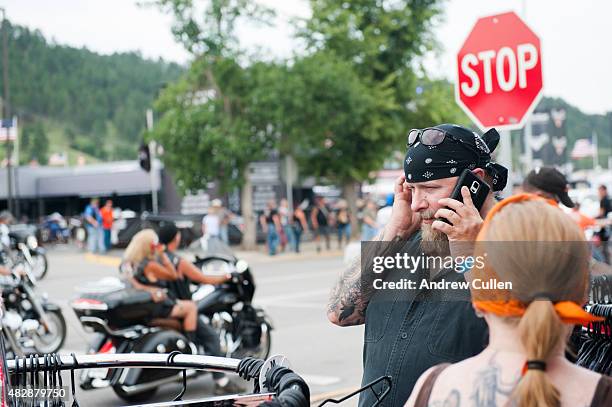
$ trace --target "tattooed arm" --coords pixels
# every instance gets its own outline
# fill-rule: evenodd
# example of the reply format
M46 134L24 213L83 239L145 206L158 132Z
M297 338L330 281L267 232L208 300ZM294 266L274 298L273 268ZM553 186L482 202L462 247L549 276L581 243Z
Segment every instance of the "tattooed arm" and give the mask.
M350 268L342 273L331 293L327 311L328 319L333 323L340 326L346 326L359 325L365 323L365 311L373 293L372 282L374 278L374 274L362 275L361 259L357 258ZM405 176L400 176L395 180L394 193L394 200L391 218L381 233L372 240L385 241L404 240L415 233L420 228L420 216L412 212L411 207L412 194L405 180ZM313 225L316 219L314 211L312 215ZM369 259L374 256L366 255ZM363 267L365 271L369 267ZM380 274L377 278L383 278Z
M332 290L329 300L327 314L328 318L333 324L341 326L350 326L363 324L365 321L365 311L368 301L362 294L361 268L360 265L361 257L357 258L348 269L341 274L338 281Z
M362 325L365 321L365 312L369 302L376 290L372 287L375 278L384 278L388 271L376 275L371 272L363 275L362 270L372 270L371 261L376 256L384 256L398 251L405 243L405 238L397 236L390 242L386 242L380 245L374 244L365 246L365 260L358 256L347 270L343 271L331 292L327 312L328 319L335 325L344 326ZM380 232L373 240L383 243L384 233ZM365 261L365 266L361 264Z

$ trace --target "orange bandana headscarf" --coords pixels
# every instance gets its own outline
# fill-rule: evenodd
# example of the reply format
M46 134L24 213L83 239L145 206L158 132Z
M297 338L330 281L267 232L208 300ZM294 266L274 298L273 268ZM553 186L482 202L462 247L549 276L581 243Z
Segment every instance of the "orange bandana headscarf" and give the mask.
M595 316L587 312L577 303L570 301L562 301L554 303L554 308L558 316L564 323L571 324L586 324L592 322L599 322L604 320L604 318ZM528 305L517 300L509 300L507 301L473 301L474 307L478 310L492 313L500 316L511 317L521 317L525 312ZM503 200L495 205L487 215L484 221L481 233L479 234L478 241L485 235L482 233L488 226L493 216L501 211L502 208L514 203L532 200L541 200L547 202L553 206L558 207L557 203L554 200L542 198L534 194L523 193L512 196Z

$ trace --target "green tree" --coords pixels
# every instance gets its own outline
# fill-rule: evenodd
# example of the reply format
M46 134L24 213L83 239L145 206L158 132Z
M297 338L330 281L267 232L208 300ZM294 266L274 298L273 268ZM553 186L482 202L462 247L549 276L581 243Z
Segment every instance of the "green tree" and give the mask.
M181 80L165 89L157 101L156 108L162 114L151 136L161 142L165 150L164 161L173 171L176 178L185 189L205 187L208 182L215 181L224 191L236 186L242 187L242 214L245 219L244 245L249 248L255 246L255 221L252 211L251 185L245 176L249 163L264 158L275 146L279 138L272 119L275 109L266 109L269 101L261 91L270 85L281 71L272 65L255 63L245 67L238 63L241 56L240 45L235 33L237 23L265 22L273 13L254 2L246 0L211 0L205 3L203 10L197 10L191 0L159 0L152 3L174 16L173 32L175 36L194 57L190 69Z
M394 150L404 150L406 130L421 123L432 124L423 120L457 116L458 109L451 98L445 99L451 92L446 83L429 80L418 64L420 56L435 46L431 26L441 12L439 0L389 1L354 0L346 3L329 0L311 0L312 16L301 23L299 36L306 41L308 55L297 60L293 71L297 98L295 102L287 101L290 110L283 131L289 134L297 160L312 173L342 184L344 194L354 211L357 194L356 184L368 178L371 172L381 168L385 159L389 158Z
M391 118L400 109L393 98L393 91L388 82L377 82L359 76L350 62L342 60L332 53L321 51L297 61L290 71L284 86L286 98L283 102L282 129L285 137L284 150L294 155L300 166L301 171L342 185L346 197L354 202L356 198L355 183L368 178L371 171L382 166L384 160L392 150L400 126Z

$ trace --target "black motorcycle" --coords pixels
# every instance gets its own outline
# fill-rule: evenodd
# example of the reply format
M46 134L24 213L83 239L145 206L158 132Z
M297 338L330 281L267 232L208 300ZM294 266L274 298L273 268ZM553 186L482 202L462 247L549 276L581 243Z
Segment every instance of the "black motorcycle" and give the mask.
M180 332L166 328L149 326L150 316L157 304L152 300L150 293L135 289L113 277L78 288L80 294L70 304L85 330L95 334L88 350L88 354L117 354L138 352L147 353L163 353L178 351L188 354L197 354L197 348ZM176 381L181 377L176 371L151 369L146 370L134 369L91 369L83 371L80 378L80 387L85 390L111 387L120 398L130 402L145 401L154 395L159 385Z
M3 276L0 280L3 302L3 324L7 329L2 330L14 354L43 353L57 352L62 346L66 338L67 332L66 323L60 307L56 304L48 301L46 294L38 295L35 290L36 280L25 265L18 265L13 268L13 276Z
M7 266L12 267L20 263L26 263L29 267L33 276L38 280L44 278L48 270L48 260L46 254L46 250L40 246L36 236L37 230L35 226L23 224L21 225L11 225L9 234L10 242L10 247L5 247L3 251L4 260Z
M232 274L236 277L230 282L216 286L208 285L191 285L192 295L191 299L197 302L199 313L207 318L220 335L221 347L226 357L241 358L249 356L257 358L266 359L270 352L272 323L262 308L253 305L252 301L256 288L252 274L247 263L230 255L213 254L202 257L197 257L194 263L206 274Z
M88 350L89 354L140 353L165 353L175 351L192 354L206 353L206 349L200 349L180 332L163 326L151 326L150 316L156 306L148 292L135 289L115 278L110 278L79 288L79 296L71 302L71 306L84 328L96 334ZM206 269L223 265L233 276L232 281L205 292L204 287L192 286L195 299L199 299L200 317L208 320L219 331L222 350L233 357L262 355L262 359L269 356L271 324L261 309L254 308L251 304L255 289L252 276L246 263L226 258L209 257L199 259L197 264ZM117 369L92 369L82 372L80 386L86 390L111 387L120 398L132 402L140 402L150 399L160 385L181 380L181 374L167 370ZM195 370L187 376L196 375Z

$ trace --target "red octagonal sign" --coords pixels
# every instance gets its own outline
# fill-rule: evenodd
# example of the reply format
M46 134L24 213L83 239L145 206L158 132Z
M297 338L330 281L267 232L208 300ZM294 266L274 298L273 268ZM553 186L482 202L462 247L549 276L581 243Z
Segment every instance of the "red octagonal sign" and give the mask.
M455 92L457 102L477 125L483 130L492 127L508 129L521 128L528 115L532 112L541 97L543 85L541 56L539 39L523 21L513 12L480 18L477 22L457 55L457 77Z

